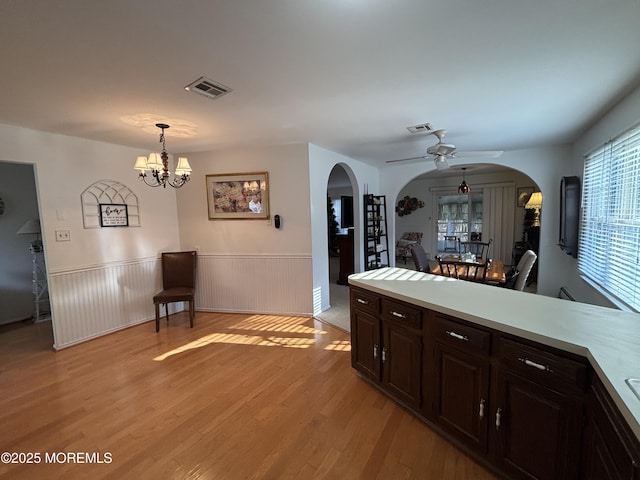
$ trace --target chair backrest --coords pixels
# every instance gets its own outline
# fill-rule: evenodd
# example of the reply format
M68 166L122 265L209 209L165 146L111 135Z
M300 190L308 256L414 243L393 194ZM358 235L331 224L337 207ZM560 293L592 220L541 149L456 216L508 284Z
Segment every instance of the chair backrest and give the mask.
M471 253L475 255L478 260L485 259L490 257L490 251L491 245L493 240L491 238L488 242L472 241L461 241L460 244L461 249L461 253Z
M417 244L412 247L411 252L412 257L417 271L429 273L430 271L429 259L424 249L420 244Z
M457 236L451 236L445 235L444 238L444 251L447 252L454 252L458 253L459 251L459 240Z
M535 252L531 250L527 250L523 255L517 265L516 270L518 271L518 275L514 283L513 289L522 291L524 288L531 271L534 264L537 259L537 256Z
M487 274L490 268L491 263L491 259L487 259L487 261L482 264L475 262L468 262L457 260L447 260L440 256L437 257L439 263L441 275L458 279L481 282L485 282Z
M182 287L195 288L197 251L186 251L184 252L164 252L161 257L162 265L162 271L163 289Z

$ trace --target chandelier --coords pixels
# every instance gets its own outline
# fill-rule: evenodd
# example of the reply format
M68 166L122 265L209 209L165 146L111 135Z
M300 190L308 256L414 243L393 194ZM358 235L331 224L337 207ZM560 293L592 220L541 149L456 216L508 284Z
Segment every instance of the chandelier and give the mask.
M471 188L467 183L465 179L465 172L466 168L464 166L462 169L463 175L463 179L459 186L458 187L458 193L464 194L468 194L471 190Z
M151 153L148 159L144 156L138 156L134 165L134 169L139 171L139 180L152 187L162 186L164 189L168 185L174 188L180 188L190 180L190 174L192 170L186 157L178 157L178 160L173 179L169 179L170 175L168 161L168 155L165 146L165 137L164 130L170 128L169 124L157 123L155 126L161 129L160 138L162 145L162 153ZM151 180L147 175L146 170L151 170Z

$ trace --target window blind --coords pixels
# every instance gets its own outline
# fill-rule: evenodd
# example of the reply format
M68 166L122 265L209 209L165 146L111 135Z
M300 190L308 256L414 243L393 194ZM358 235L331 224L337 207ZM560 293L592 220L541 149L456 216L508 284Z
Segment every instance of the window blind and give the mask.
M583 205L579 238L578 270L608 293L635 311L640 311L640 126L637 126L586 156L585 160L583 182Z

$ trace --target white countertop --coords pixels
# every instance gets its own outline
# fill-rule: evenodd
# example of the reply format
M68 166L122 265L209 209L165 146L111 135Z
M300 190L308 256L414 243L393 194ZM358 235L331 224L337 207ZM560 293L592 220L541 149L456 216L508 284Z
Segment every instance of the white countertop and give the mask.
M640 440L640 400L624 381L628 378L640 378L640 315L602 307L433 275L400 268L385 268L349 275L349 283L390 297L456 317L586 357L590 362L638 439Z

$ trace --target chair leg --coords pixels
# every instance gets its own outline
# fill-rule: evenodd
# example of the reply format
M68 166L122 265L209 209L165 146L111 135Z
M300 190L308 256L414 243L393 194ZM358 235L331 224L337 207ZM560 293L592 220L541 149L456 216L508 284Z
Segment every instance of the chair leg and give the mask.
M166 303L164 304L165 310L166 318L167 324L169 320L168 307L168 303Z
M194 308L194 303L193 301L189 301L189 309L190 323L190 327L193 328L194 322L195 313Z
M157 303L154 304L155 308L155 323L156 333L159 332L159 304Z

